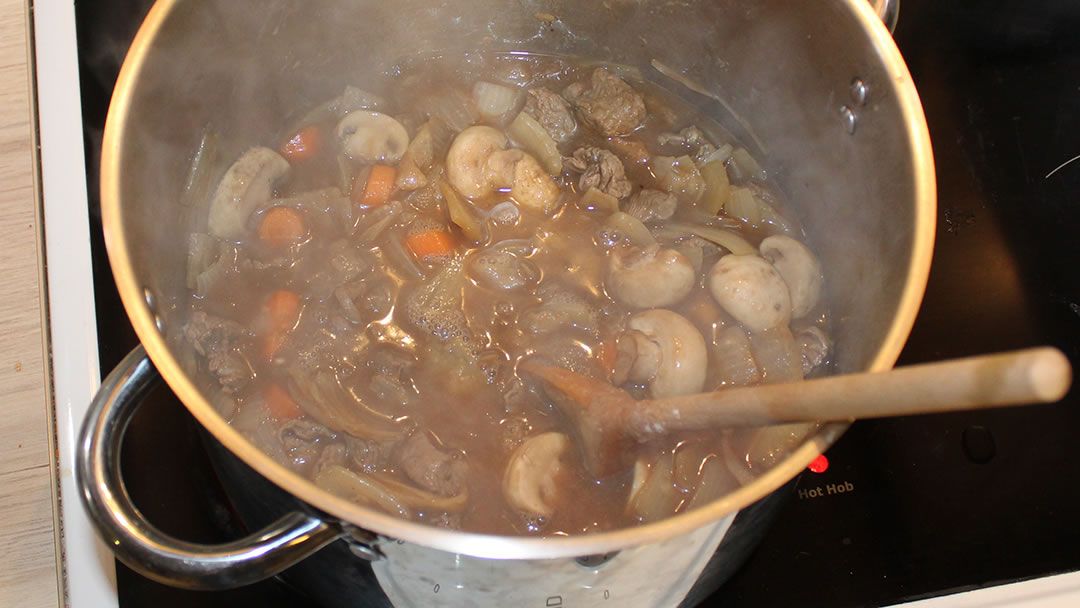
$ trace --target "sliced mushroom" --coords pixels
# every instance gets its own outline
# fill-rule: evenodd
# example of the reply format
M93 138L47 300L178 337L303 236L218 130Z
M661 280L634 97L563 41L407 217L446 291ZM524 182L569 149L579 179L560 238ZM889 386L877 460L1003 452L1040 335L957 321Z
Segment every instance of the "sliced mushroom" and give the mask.
M508 142L507 137L500 131L492 127L484 126L472 126L459 133L452 143L447 154L446 163L447 177L451 185L466 197L473 198L485 196L492 193L496 188L491 182L487 163L493 153L505 149Z
M644 249L632 248L620 248L612 252L606 286L613 298L623 304L637 308L667 307L682 300L689 294L697 279L692 263L685 255L673 249L661 248L657 243Z
M740 323L750 331L763 331L787 324L791 320L792 305L788 287L778 271L768 261L753 255L737 255L731 254L723 257L713 266L707 279L709 290L718 303Z
M570 441L566 435L555 432L547 432L530 438L516 448L510 458L503 479L503 493L509 504L522 511L537 516L550 517L559 505L560 477L564 469L564 461L569 455Z
M818 302L823 285L822 268L816 257L804 244L790 237L781 234L764 238L759 247L762 256L774 266L787 285L791 299L793 318L800 318L808 314Z
M394 163L401 159L408 147L409 141L408 133L403 125L392 117L378 112L366 111L353 111L341 120L337 127L338 137L343 141L345 153L353 160L370 163L375 162L385 162Z
M561 193L559 187L535 157L518 150L514 149L496 152L489 158L488 167L493 184L499 187L510 187L510 196L522 206L547 215L553 211Z
M680 315L666 309L654 309L635 314L628 322L635 358L629 369L629 380L647 383L650 395L655 399L700 392L704 385L707 361L707 355L704 339L692 323Z
M501 188L508 188L511 196L521 206L548 214L554 209L560 194L560 189L536 158L518 149L505 149L508 143L507 137L499 130L485 126L474 126L461 131L451 145L446 162L448 180L457 190L467 197L474 198L486 196Z
M646 382L651 379L659 367L661 354L659 344L653 341L642 332L635 330L629 330L620 335L616 344L617 353L613 374L611 380L614 385L620 385L629 381L640 382Z
M210 204L207 226L208 232L218 237L235 240L244 237L247 221L253 210L260 204L270 199L274 183L288 173L290 167L288 162L273 150L263 147L256 147L248 150L228 169L215 191Z

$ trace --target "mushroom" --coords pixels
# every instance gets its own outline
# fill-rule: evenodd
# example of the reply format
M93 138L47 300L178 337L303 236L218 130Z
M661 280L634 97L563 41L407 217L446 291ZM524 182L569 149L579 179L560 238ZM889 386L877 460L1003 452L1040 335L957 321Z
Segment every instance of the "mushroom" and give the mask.
M514 149L494 152L488 160L488 170L493 184L498 187L510 187L510 196L522 206L547 215L553 211L561 193L559 187L535 157L520 150Z
M628 330L620 339L616 368L625 371L628 380L648 384L649 395L657 399L700 392L705 380L707 357L704 339L692 323L677 313L663 309L654 309L637 313L628 322Z
M507 137L500 131L490 126L473 126L465 129L456 136L448 151L446 161L447 178L451 185L466 197L473 198L484 196L493 192L496 187L492 184L487 166L488 160L495 152L505 149L508 142Z
M709 290L720 306L746 328L752 332L768 330L789 323L792 313L792 303L787 284L777 270L767 261L754 255L738 255L730 254L721 258L712 268L707 279Z
M683 253L654 244L643 249L633 248L624 248L614 251L610 257L607 288L614 299L623 304L637 308L649 308L670 306L682 300L690 293L697 279L692 263Z
M465 196L471 198L483 197L501 188L508 188L510 195L519 205L547 214L552 211L559 198L560 188L534 157L518 149L505 149L508 143L506 136L496 129L486 126L473 126L462 131L454 140L449 149L446 160L447 176L450 184Z
M802 243L790 237L782 235L774 235L764 239L759 247L762 256L772 264L783 279L787 286L790 294L792 309L791 313L793 318L801 318L808 314L818 302L823 285L822 270L819 262L811 251Z
M402 124L388 115L371 111L354 111L345 116L339 123L336 130L339 138L343 140L345 153L353 160L369 163L380 162L393 163L399 161L407 149L409 142L408 132Z
M564 469L564 461L568 456L570 441L566 435L556 432L546 432L530 438L516 448L510 458L503 479L503 492L507 502L515 508L536 516L549 517L554 513L559 501L560 477Z
M254 147L245 152L227 171L218 185L211 200L208 215L207 230L216 237L238 240L244 236L248 219L254 209L260 204L270 199L274 182L286 175L289 170L289 163L275 151L264 147Z

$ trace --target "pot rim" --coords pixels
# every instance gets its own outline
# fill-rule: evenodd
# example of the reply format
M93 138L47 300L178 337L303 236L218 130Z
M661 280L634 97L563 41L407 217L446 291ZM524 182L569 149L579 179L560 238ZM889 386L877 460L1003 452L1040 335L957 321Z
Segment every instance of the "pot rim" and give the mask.
M134 271L120 217L120 153L134 88L156 34L180 0L158 0L149 12L132 43L117 80L106 123L102 149L100 195L106 249L122 302L142 344L165 380L195 418L226 447L263 476L310 505L347 523L391 538L449 552L494 559L548 559L601 554L668 539L698 529L752 503L785 484L841 436L852 421L825 423L777 465L750 483L706 506L653 523L594 534L538 538L481 534L443 529L381 513L328 493L272 459L247 440L219 414L185 374L157 328ZM914 323L927 284L935 235L936 183L929 133L921 103L909 72L891 36L866 0L840 0L862 25L897 90L897 99L910 143L915 191L913 242L905 284L892 323L869 370L882 372L894 366Z

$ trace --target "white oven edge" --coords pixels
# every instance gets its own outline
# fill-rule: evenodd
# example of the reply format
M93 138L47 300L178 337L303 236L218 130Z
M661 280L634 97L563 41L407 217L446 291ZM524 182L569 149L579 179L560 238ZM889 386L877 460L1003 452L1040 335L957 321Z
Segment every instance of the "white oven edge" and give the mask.
M903 608L1073 608L1080 605L1080 572L1067 573L982 589L903 604Z
M113 555L96 534L85 513L75 485L74 466L76 439L87 407L100 382L92 271L74 6L71 0L39 0L31 2L40 158L40 191L44 208L45 256L56 449L56 471L60 506L59 547L64 605L74 608L117 608Z

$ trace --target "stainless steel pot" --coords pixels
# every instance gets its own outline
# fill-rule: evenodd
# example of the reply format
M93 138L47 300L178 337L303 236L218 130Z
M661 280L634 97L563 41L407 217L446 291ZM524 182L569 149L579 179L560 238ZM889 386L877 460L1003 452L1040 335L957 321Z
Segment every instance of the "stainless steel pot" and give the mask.
M856 0L809 3L769 0L563 2L555 0L261 2L160 0L147 16L122 69L109 113L102 153L102 211L107 248L120 295L149 358L184 404L221 446L294 500L291 512L266 529L227 546L209 547L185 543L158 533L130 503L119 474L119 445L128 418L155 375L146 355L139 348L106 380L83 428L78 471L84 502L109 545L131 567L163 582L203 588L242 584L266 577L328 545L353 557L322 577L340 576L356 560L375 560L371 567L384 593L398 604L480 605L490 601L590 603L611 598L623 605L677 604L725 542L736 513L787 483L844 431L846 423L807 428L806 438L769 472L708 506L654 524L587 536L542 539L478 535L424 526L373 511L329 494L269 459L232 428L201 394L181 363L186 348L178 337L182 311L188 214L179 195L202 128L209 123L224 136L224 156L233 157L297 111L330 97L345 83L360 83L402 57L485 49L577 55L628 64L706 111L753 148L793 203L825 268L830 293L836 372L891 368L914 322L929 271L935 220L935 184L929 137L915 88L890 35L868 3ZM244 487L236 487L239 502L252 502ZM895 16L895 3L876 3Z

